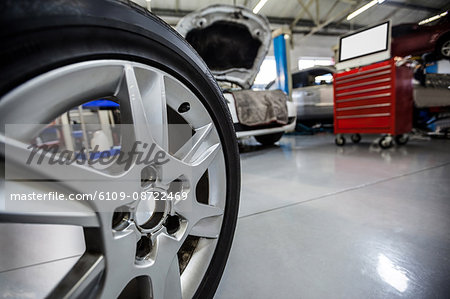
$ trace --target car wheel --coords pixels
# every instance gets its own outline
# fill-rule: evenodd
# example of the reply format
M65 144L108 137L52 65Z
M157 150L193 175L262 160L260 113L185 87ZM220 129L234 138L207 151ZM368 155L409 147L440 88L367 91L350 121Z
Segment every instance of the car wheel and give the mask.
M437 49L438 54L437 56L445 59L450 60L450 37L446 36L448 37L445 38L438 44Z
M131 166L116 173L109 173L87 166L69 166L52 172L52 167L37 167L30 169L65 191L72 190L77 193L121 192L130 197L120 201L91 201L86 216L71 217L67 214L51 217L36 213L0 211L0 223L68 224L82 227L87 251L50 292L48 298L134 298L138 293L143 298L212 298L221 278L230 250L237 219L240 187L240 175L238 149L230 115L218 86L205 64L188 44L169 26L147 11L127 2L102 0L63 0L50 5L45 0L20 1L6 1L0 4L2 54L0 60L0 129L1 153L7 163L11 153L26 156L31 151L23 146L38 131L12 129L5 138L5 124L47 124L60 115L87 101L106 98L120 105L120 120L129 128L129 134L122 133L122 150L134 142L152 144L168 158L165 164L137 163L135 159ZM132 196L144 192L168 192L172 190L183 191L186 199L162 203L162 211L146 210L142 199ZM188 126L190 135L181 145L176 125ZM20 168L33 167L20 160L15 160Z
M360 134L354 134L350 136L352 137L351 138L352 142L356 144L360 142L361 140L362 139Z
M268 146L273 144L280 140L284 133L282 132L278 133L263 135L255 136L255 138L260 144Z

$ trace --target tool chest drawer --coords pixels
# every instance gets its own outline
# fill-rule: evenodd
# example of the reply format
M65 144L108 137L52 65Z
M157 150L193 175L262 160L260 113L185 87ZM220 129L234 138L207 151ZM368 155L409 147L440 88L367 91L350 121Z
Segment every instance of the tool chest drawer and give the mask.
M406 67L397 67L394 60L392 59L378 63L335 74L333 83L334 89L334 121L336 134L345 133L372 133L401 134L411 131L412 123L412 71Z

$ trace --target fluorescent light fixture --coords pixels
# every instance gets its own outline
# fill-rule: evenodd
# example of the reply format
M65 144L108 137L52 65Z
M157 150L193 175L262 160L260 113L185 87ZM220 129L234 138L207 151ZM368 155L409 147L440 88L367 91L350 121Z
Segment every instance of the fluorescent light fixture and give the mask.
M350 20L357 16L368 9L377 4L380 4L384 2L386 0L372 0L372 1L361 7L355 11L348 15L346 19L349 20Z
M417 24L419 25L422 25L433 21L445 16L448 14L448 11L442 13L429 18L421 21Z
M260 0L254 8L253 11L253 13L257 14L262 8L266 3L269 0Z

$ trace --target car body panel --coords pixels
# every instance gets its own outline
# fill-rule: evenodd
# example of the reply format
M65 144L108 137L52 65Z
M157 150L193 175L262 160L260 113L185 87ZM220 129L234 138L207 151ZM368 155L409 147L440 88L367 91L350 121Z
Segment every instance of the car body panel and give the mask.
M219 81L224 81L233 83L238 85L245 89L250 88L269 49L271 41L271 32L268 21L264 16L255 14L250 10L242 6L222 5L213 5L200 10L196 11L187 15L181 19L177 25L176 29L199 53L205 61L215 77Z
M236 134L238 138L253 136L264 135L281 132L289 132L295 130L296 120L295 122L296 116L296 107L293 101L287 101L288 116L290 120L288 124L274 127L262 128L251 130L237 130ZM235 125L239 124L239 120L237 114L234 98L231 93L224 93L224 96L227 102L232 118L232 120Z
M318 85L316 86L311 86L299 88L293 90L292 97L296 107L297 115L299 121L306 120L310 120L317 119L321 120L326 119L332 119L333 115L333 85Z
M438 41L445 35L450 33L450 19L448 15L434 24L430 25L419 25L416 23L409 23L397 25L392 27L392 41L391 50L392 56L420 55L431 52L434 52Z
M318 76L329 75L335 74L336 70L333 66L317 66L298 71L292 74L293 89L292 94L292 99L295 106L297 121L312 121L316 120L320 121L333 119L333 105L333 87L331 81L326 84L317 84L314 79ZM275 87L274 80L266 86L266 89L274 89Z

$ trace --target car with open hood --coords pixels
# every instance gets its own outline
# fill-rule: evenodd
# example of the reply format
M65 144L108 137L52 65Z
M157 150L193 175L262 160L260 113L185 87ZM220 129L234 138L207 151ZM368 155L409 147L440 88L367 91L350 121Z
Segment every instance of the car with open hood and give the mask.
M263 16L254 14L251 10L241 6L221 5L213 5L189 14L180 20L176 28L179 33L187 40L203 59L222 88L234 123L238 138L250 136L254 136L262 144L272 144L280 139L284 132L294 130L296 114L294 105L287 95L279 90L271 91L256 91L250 89L262 63L269 49L272 38L268 20Z

